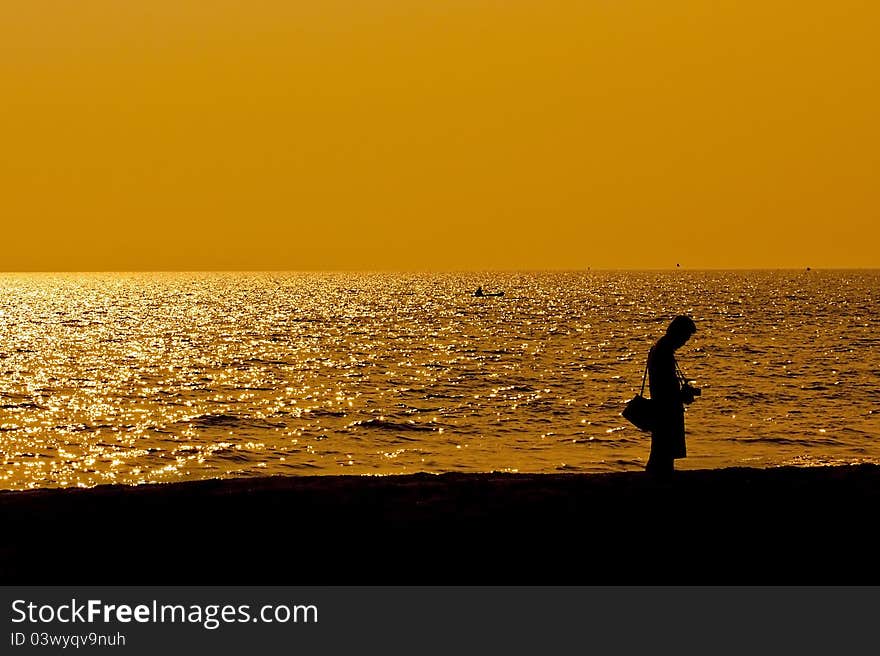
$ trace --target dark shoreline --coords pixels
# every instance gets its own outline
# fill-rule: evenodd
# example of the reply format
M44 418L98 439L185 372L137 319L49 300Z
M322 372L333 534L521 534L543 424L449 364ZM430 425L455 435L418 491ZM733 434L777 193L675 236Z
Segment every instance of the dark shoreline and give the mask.
M151 485L0 492L3 538L0 547L0 583L33 585L376 585L771 584L876 584L880 581L874 532L880 499L880 465L856 465L814 468L730 469L680 471L671 482L657 482L640 472L601 474L421 474L383 477L341 476L281 477L217 480Z

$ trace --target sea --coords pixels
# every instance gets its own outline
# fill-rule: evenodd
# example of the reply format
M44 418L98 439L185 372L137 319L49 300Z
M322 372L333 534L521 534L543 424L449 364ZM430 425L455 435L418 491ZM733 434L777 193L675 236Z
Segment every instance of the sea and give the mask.
M640 389L648 350L676 314L690 314L699 331L678 353L679 365L703 392L686 412L688 457L675 463L681 469L880 463L880 270L693 271L471 272L425 273L331 272L0 274L0 489L14 489L155 483L202 479L278 475L381 475L454 472L617 472L643 469L651 439L620 416L625 403ZM474 297L475 288L504 295Z

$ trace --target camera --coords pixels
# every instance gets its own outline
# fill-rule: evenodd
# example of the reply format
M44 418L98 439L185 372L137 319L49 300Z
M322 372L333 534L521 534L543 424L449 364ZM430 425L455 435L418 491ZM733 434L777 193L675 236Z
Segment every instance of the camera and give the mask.
M688 404L692 403L695 399L697 397L701 396L701 388L694 387L687 383L682 386L681 392L681 396L683 403Z

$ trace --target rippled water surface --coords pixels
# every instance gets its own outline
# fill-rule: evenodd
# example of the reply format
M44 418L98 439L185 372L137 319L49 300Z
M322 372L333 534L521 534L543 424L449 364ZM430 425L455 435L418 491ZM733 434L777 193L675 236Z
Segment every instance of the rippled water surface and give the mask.
M647 350L677 312L693 315L700 331L679 353L680 365L705 391L687 413L689 458L678 463L679 468L880 462L880 318L880 271L704 272L647 272L384 274L329 273L0 275L0 441L3 465L0 487L15 488L131 483L266 474L389 474L422 471L610 471L642 468L650 440L618 415L640 385ZM506 292L502 297L474 298L476 285Z

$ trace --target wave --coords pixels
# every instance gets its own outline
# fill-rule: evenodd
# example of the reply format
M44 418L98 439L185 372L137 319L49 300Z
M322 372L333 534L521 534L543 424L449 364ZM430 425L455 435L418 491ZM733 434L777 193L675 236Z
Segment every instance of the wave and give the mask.
M285 365L292 364L286 361L274 359L254 358L250 358L243 361L242 364L253 365L259 366L264 365L270 366Z
M267 429L274 428L284 428L287 424L280 422L271 422L267 420L259 418L247 417L231 414L204 414L182 421L176 422L175 425L180 426L190 426L203 429L212 428L226 428L241 429L248 428L252 429L257 428L263 428Z
M590 436L571 439L572 438L565 438L557 440L562 444L568 443L581 444L639 444L645 442L649 438L637 437L628 437L624 436L618 437L610 437ZM623 427L617 430L625 430Z
M95 432L101 430L127 430L132 427L129 425L117 425L104 423L96 424L91 424L79 423L81 424L60 425L56 425L54 429L61 432L78 433L84 433Z
M457 394L435 393L427 393L422 398L426 400L431 399L458 399L465 398L465 394Z
M787 445L805 447L812 447L818 445L840 445L846 443L842 440L825 435L820 437L811 435L802 437L780 436L734 436L727 438L733 442L742 442L756 444Z
M343 418L347 417L347 412L339 410L330 410L322 408L314 408L312 409L303 410L302 413L295 412L286 412L285 414L296 416L305 415L317 418L326 417L339 418Z
M241 452L240 450L232 448L222 448L212 451L211 456L227 461L240 462L250 462L255 460L254 456L250 454Z
M359 420L351 423L345 428L362 428L386 431L405 432L434 432L440 427L436 424L420 424L412 421L398 422L375 418L377 419Z

